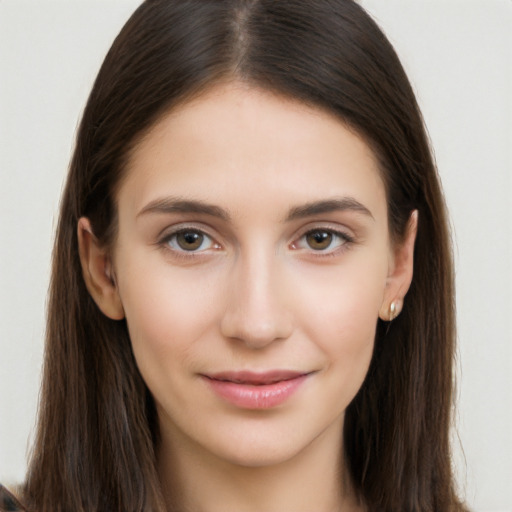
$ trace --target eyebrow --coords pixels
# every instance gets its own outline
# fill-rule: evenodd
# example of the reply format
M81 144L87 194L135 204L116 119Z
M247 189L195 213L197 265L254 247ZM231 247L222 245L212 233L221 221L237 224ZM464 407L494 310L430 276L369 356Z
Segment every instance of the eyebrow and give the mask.
M367 216L374 220L373 216L368 208L354 198L350 197L343 197L324 200L316 201L292 208L287 216L286 221L291 221L320 214L344 211L353 211Z
M199 200L190 200L177 197L167 197L154 200L149 203L137 214L137 218L143 215L149 214L194 213L215 217L227 222L231 220L230 214L224 209L218 206ZM285 220L287 222L305 218L321 214L343 211L354 211L362 214L374 219L370 210L357 200L351 197L344 197L315 201L291 208Z
M225 210L215 205L210 204L206 202L197 200L189 200L173 197L165 197L150 202L137 214L137 218L148 213L164 214L175 213L197 213L219 218L225 221L230 221L230 214Z

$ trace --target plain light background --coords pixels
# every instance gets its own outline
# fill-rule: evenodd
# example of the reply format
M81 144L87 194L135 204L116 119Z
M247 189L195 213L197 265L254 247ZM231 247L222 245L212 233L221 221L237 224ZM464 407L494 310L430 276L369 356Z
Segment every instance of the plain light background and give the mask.
M454 230L457 276L459 339L457 432L454 436L456 470L463 493L476 512L512 512L512 221L512 0L364 0L360 2L373 14L395 46L413 83L428 127L447 198ZM77 123L96 73L111 42L139 0L0 0L0 482L11 483L23 480L26 455L35 420L43 345L44 311L53 234L61 189L72 148Z

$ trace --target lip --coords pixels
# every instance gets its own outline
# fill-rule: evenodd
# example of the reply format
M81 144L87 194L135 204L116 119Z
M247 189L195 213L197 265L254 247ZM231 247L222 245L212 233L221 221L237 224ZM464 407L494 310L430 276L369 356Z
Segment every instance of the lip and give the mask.
M301 372L286 370L274 370L265 372L235 371L237 372L223 372L202 376L212 391L222 399L240 408L247 409L269 409L281 405L293 395L300 388L311 372Z

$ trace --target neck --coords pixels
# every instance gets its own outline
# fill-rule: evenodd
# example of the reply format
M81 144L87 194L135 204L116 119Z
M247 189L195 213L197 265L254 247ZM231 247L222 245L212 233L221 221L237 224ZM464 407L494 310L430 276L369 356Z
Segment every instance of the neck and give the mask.
M337 430L336 435L337 446L333 446L331 433L325 432L299 453L285 461L263 466L251 466L238 464L219 458L187 439L180 439L175 436L170 439L163 438L159 451L159 472L165 501L169 512L262 512L312 512L359 512L363 510L354 495L342 456L341 436Z

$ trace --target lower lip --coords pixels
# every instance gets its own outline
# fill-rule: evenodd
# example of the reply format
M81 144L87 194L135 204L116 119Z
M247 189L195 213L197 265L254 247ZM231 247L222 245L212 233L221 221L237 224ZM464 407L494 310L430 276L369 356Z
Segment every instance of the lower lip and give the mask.
M269 409L281 405L295 393L306 379L309 375L301 375L295 378L264 385L254 385L217 380L205 377L205 379L212 390L223 399L240 408L249 409Z

